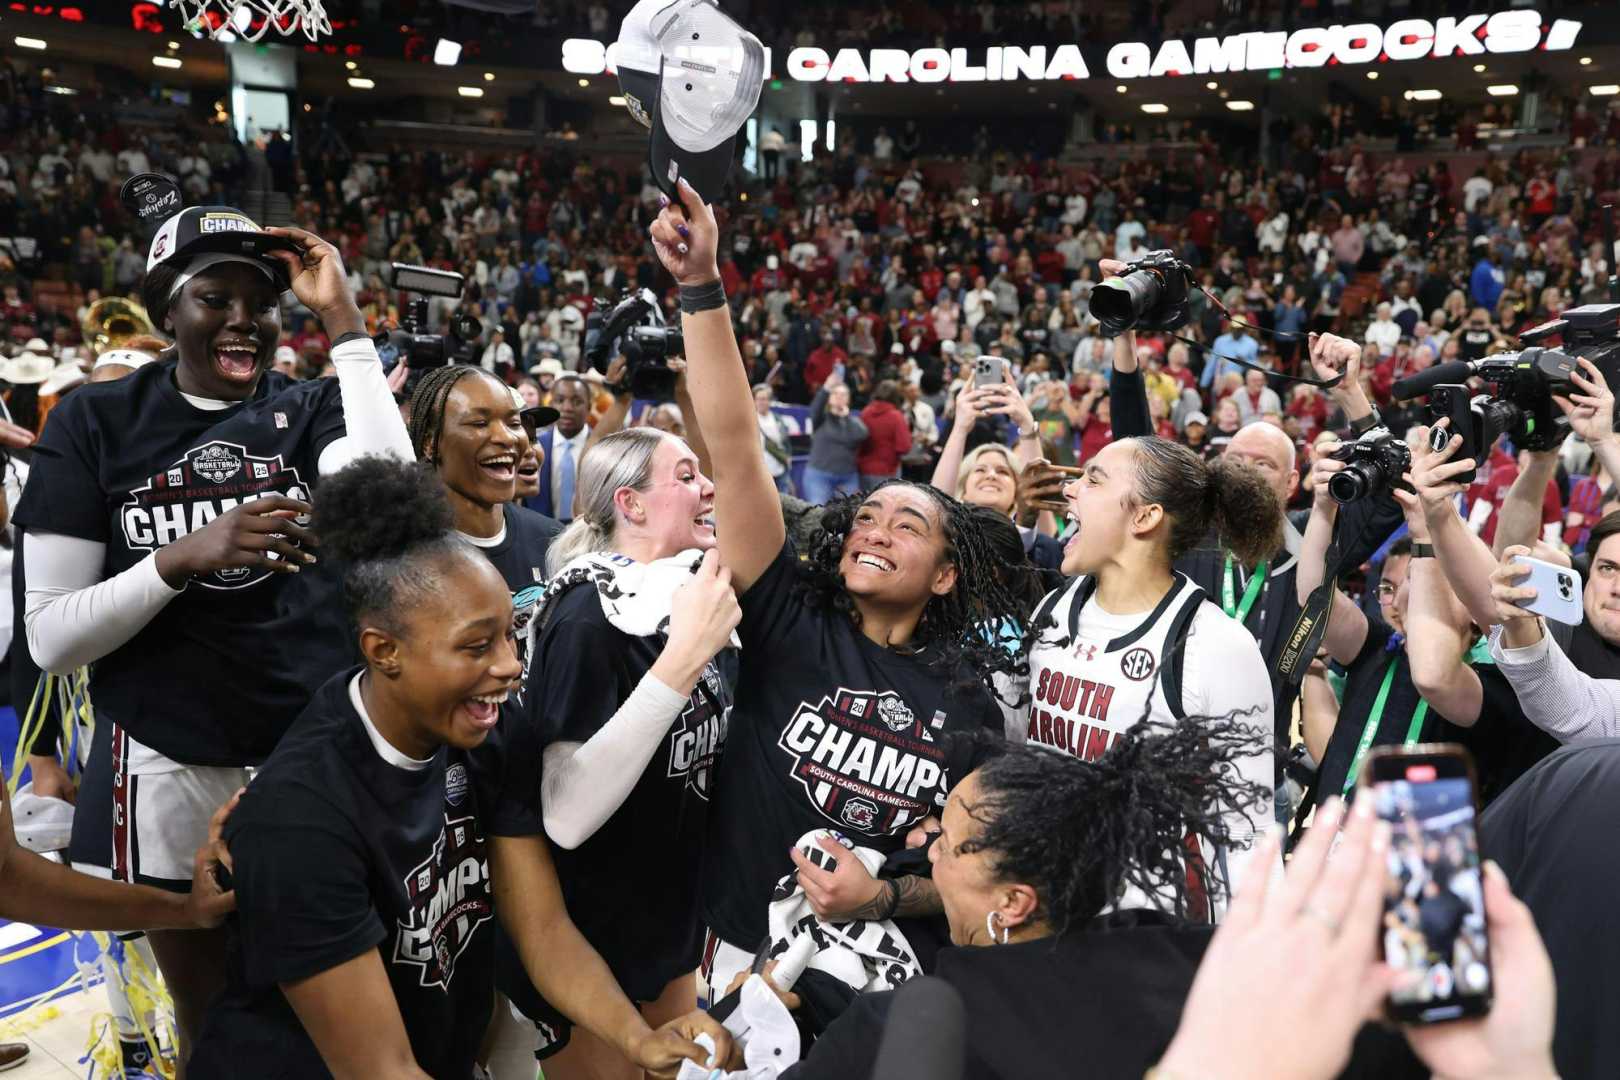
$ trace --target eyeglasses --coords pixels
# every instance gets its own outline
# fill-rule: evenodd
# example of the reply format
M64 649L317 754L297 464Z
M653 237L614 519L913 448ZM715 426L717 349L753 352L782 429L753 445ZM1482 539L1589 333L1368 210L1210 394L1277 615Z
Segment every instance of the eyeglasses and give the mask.
M1396 593L1398 586L1387 582L1380 582L1376 588L1376 594L1380 601L1388 600L1392 600Z

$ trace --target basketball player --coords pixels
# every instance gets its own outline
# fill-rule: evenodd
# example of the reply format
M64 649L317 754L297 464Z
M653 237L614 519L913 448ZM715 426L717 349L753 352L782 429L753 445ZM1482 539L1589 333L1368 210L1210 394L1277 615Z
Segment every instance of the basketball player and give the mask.
M1270 732L1272 700L1267 672L1254 639L1171 564L1213 531L1237 559L1251 565L1276 547L1282 519L1279 500L1256 471L1223 457L1207 463L1186 448L1154 436L1114 441L1086 463L1084 475L1065 486L1074 532L1066 546L1062 571L1076 580L1044 600L1033 617L1038 635L1029 657L1032 700L1028 703L1027 742L1089 760L1098 757L1125 731L1144 721L1167 722L1187 716L1240 717L1260 731ZM1205 853L1205 859L1224 863L1227 888L1242 881L1249 847L1271 818L1272 766L1269 753L1238 760L1244 778L1264 787L1267 802L1227 814L1232 850ZM1206 889L1205 918L1219 913L1217 898ZM1132 897L1135 906L1152 906L1153 898Z
M90 663L97 738L79 797L71 859L127 880L183 892L190 888L192 859L213 812L245 782L245 767L262 762L318 685L343 664L348 648L330 579L314 553L314 537L300 521L317 478L362 453L410 454L410 444L334 246L300 229L263 229L229 208L187 208L154 237L142 296L153 319L176 340L172 351L123 379L81 387L54 411L17 514L29 565L25 616L30 650L43 669L63 674ZM150 939L175 1006L182 1064L206 1003L223 983L223 934L164 930ZM295 383L268 369L281 329L280 292L290 287L331 336L338 378ZM220 251L223 234L236 246Z

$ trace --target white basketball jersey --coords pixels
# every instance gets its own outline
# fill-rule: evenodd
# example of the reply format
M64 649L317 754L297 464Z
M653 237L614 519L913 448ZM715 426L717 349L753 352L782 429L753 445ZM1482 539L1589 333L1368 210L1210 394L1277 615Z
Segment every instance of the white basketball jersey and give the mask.
M1042 632L1030 655L1031 696L1026 727L1026 742L1089 760L1099 757L1121 734L1149 716L1166 723L1176 719L1165 693L1161 672L1172 627L1188 603L1201 603L1202 591L1184 576L1177 573L1174 586L1151 612L1119 616L1106 612L1089 595L1094 587L1089 578L1072 581L1051 609L1053 625Z

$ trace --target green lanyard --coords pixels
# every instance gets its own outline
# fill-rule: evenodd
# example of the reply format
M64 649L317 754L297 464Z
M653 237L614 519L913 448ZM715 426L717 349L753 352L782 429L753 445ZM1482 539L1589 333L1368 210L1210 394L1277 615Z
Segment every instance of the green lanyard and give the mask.
M1390 660L1386 672L1352 759L1341 795L1348 796L1355 785L1363 759L1370 748L1376 735L1401 655L1398 651ZM1403 745L1409 747L1417 743L1428 711L1428 703L1422 699L1414 712Z
M1234 565L1233 558L1229 554L1225 560L1225 568L1222 595L1222 605L1226 615L1235 619L1240 623L1244 623L1248 614L1265 586L1268 565L1268 561L1262 560L1256 567L1240 602L1235 602Z

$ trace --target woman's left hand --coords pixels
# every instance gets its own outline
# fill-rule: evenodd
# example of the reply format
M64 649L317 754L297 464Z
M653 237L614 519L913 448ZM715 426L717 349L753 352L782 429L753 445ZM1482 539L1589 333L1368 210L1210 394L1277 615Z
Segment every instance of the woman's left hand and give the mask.
M333 339L353 331L365 332L365 325L347 278L340 255L336 247L308 231L293 227L269 227L264 230L267 234L288 239L298 245L300 252L272 251L270 255L285 264L295 296L319 318L328 337Z
M836 860L835 868L830 871L816 865L794 847L789 851L798 871L799 882L815 914L824 919L840 919L852 917L875 902L884 891L884 886L870 874L855 853L829 837L822 836L818 845Z

